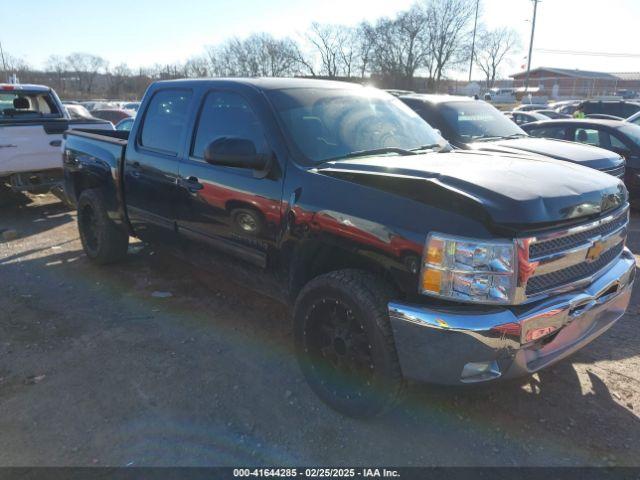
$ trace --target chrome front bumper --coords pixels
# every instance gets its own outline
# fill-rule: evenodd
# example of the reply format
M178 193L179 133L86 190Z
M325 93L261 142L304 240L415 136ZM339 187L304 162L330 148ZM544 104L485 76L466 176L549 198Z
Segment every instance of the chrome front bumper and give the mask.
M588 344L611 327L625 312L630 300L636 265L634 255L626 248L621 256L604 274L583 290L552 297L522 307L486 307L466 305L431 307L390 302L388 308L399 358L404 376L414 380L448 384L462 384L517 377L533 373L564 358Z

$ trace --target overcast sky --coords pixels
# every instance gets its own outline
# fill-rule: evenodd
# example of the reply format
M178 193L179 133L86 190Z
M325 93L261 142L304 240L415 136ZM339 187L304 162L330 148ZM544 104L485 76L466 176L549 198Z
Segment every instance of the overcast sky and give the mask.
M38 67L52 54L64 55L76 51L98 54L113 64L125 62L134 67L162 63L173 63L203 52L203 46L213 44L233 35L245 36L253 32L265 31L277 36L298 37L312 21L355 25L363 20L373 20L381 16L390 16L412 4L412 0L240 0L60 0L0 0L1 22L0 39L6 51ZM533 67L544 66L612 71L640 71L640 48L636 39L640 21L640 0L543 0L539 5L534 48L588 51L639 55L627 58L551 54L533 51ZM532 0L481 0L483 22L487 27L510 26L521 34L522 50L505 70L507 74L520 70L528 47L532 12ZM452 76L465 77L464 72Z

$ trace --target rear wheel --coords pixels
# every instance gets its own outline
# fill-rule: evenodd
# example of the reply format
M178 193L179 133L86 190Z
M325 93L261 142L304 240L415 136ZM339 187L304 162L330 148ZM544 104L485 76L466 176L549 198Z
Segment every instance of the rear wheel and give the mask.
M391 408L399 397L402 387L402 377L387 312L387 304L391 296L391 290L384 282L369 273L353 270L344 270L323 275L311 281L300 293L295 308L296 349L302 370L309 384L316 394L331 407L344 414L355 417L368 417L382 414Z
M97 190L84 190L80 196L78 203L78 227L83 248L89 259L98 264L107 264L116 262L126 257L129 239L128 233L123 229L117 226L108 216L102 195Z

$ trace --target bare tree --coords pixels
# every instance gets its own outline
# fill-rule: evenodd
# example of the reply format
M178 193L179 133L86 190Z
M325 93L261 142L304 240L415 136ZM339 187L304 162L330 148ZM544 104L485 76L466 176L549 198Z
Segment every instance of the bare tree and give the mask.
M479 38L474 62L483 72L486 78L486 85L489 90L494 86L495 80L500 67L510 53L520 48L520 43L518 35L515 30L507 28L500 28L495 30L483 32Z
M206 51L211 71L214 75L235 77L240 76L254 77L263 76L271 77L282 76L292 76L299 73L301 56L297 44L289 38L277 39L267 33L258 33L245 39L233 38L217 46L207 47Z
M370 52L370 61L373 71L407 80L412 79L418 70L428 65L429 41L427 26L427 20L424 10L417 5L413 5L409 10L402 12L395 18L384 18L377 21L375 25L371 25L362 29Z
M4 52L3 58L4 62L0 61L0 81L4 81L8 79L11 75L16 74L20 77L31 70L31 66L23 59ZM6 69L3 67L6 66Z
M426 18L428 31L429 53L432 64L430 69L437 89L446 69L466 61L469 57L468 49L464 47L470 35L470 29L475 13L475 0L428 0L423 5Z
M209 64L208 59L204 56L196 56L188 59L184 65L185 73L186 77L193 78L203 78L209 76Z
M341 39L339 26L314 22L306 36L308 40L315 50L319 57L321 66L320 70L321 74L328 76L330 78L335 78L339 75L340 61L340 47Z
M55 74L56 82L55 89L63 94L65 91L65 73L67 72L68 68L67 64L64 58L58 55L50 55L45 64L46 71L51 72Z
M373 40L375 36L371 33L372 27L368 22L362 22L354 32L354 39L356 43L359 76L363 79L370 69L374 44Z
M78 87L81 92L90 93L92 92L94 82L99 72L107 70L108 64L102 57L92 54L75 52L67 56L65 60L69 67L75 74Z
M107 71L107 79L109 92L112 96L119 97L124 89L124 87L128 80L132 76L132 72L126 63L122 63Z
M310 64L320 64L319 73L330 78L351 77L362 69L361 65L362 45L361 40L366 39L362 34L361 29L342 25L330 24L321 24L314 22L305 36L313 52L312 58L302 62L314 75L314 69Z

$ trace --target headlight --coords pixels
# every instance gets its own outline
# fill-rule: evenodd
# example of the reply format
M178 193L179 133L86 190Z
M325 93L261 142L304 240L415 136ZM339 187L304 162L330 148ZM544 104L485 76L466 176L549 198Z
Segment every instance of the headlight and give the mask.
M420 291L424 294L447 299L479 303L500 304L508 304L513 303L515 293L517 268L514 243L507 241L489 241L470 239L433 233L428 236L423 261L420 280Z

